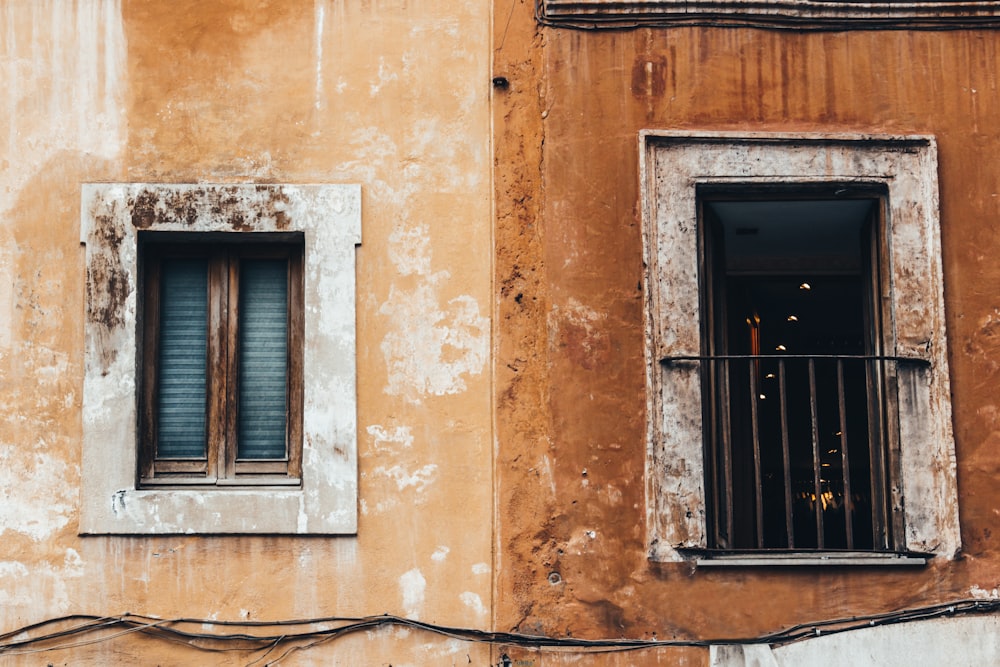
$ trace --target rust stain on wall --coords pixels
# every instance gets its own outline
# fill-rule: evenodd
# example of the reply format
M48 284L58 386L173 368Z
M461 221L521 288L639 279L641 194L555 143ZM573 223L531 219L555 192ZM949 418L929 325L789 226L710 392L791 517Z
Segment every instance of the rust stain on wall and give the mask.
M278 188L270 187L258 187L250 211L251 219L247 219L247 195L241 188L219 186L202 188L197 187L168 193L146 190L138 194L131 204L133 225L138 229L147 229L155 225L178 223L190 226L206 218L219 223L235 231L250 231L261 226L261 220L273 220L277 229L287 229L289 225L288 208L290 201L287 195Z
M86 285L89 307L87 315L89 321L99 324L105 336L112 331L120 328L124 323L120 316L125 303L134 288L129 282L127 273L121 263L121 258L117 253L101 252L90 262L86 276ZM113 211L95 215L96 224L90 232L105 242L108 247L119 247L127 232L117 224ZM106 373L115 360L116 346L109 345L104 348L108 354L102 356L102 373Z

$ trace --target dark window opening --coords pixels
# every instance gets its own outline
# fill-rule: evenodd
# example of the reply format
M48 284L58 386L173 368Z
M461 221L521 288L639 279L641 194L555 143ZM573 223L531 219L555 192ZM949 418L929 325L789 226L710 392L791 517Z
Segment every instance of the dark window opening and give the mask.
M800 197L749 196L745 193L713 194L701 198L703 261L703 344L709 352L703 371L711 548L734 550L839 550L887 551L893 548L891 515L887 498L889 418L885 387L888 360L883 357L879 314L881 198L877 193L842 193Z

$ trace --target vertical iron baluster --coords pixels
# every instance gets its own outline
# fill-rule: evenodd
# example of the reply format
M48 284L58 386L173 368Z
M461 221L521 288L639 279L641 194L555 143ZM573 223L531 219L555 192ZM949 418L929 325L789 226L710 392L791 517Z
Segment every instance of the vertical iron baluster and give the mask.
M787 545L789 549L794 548L791 477L786 394L785 359L779 359L779 394L781 439L783 462L785 514L785 519L787 539Z
M846 545L849 550L854 548L852 519L853 503L851 493L846 412L843 364L843 359L837 359L837 383L840 429L840 441L843 483L843 500L842 504L845 517Z
M749 365L749 376L751 411L751 427L755 498L755 515L757 548L763 548L764 543L763 502L763 493L759 429L759 385L757 375L759 368L759 359L752 358Z
M703 360L706 365L702 370L702 381L707 384L709 398L710 414L706 426L709 430L709 437L710 449L707 453L708 464L710 468L709 478L712 484L711 501L710 506L713 532L712 543L717 546L724 543L722 532L722 510L720 506L723 493L721 487L722 481L719 446L721 439L720 432L721 428L719 370L717 361L715 357L710 357ZM707 390L703 386L703 392Z
M885 516L885 503L882 485L883 485L882 440L880 436L881 413L879 388L881 384L878 379L882 372L878 360L873 359L865 362L867 394L868 423L869 475L871 498L871 512L874 550L888 549Z
M821 477L821 463L819 455L818 420L815 369L815 360L811 357L808 361L808 371L810 402L811 430L812 434L812 454L814 478L814 503L817 538L817 548L824 549L824 536Z
M730 359L722 359L723 373L723 403L721 411L724 422L721 429L721 443L725 499L723 504L726 512L725 524L726 532L726 546L732 547L734 526L733 513L734 509L733 496L732 443L731 393L730 388Z

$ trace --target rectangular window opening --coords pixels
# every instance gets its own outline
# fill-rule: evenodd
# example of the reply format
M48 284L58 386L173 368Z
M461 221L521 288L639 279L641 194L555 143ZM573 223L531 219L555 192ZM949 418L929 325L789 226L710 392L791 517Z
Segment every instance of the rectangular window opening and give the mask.
M702 349L709 351L702 364L709 549L729 551L892 551L896 546L890 489L895 463L894 407L886 397L895 372L893 359L883 356L882 310L883 193L857 188L760 192L699 190L702 272Z
M143 284L141 429L139 483L153 486L290 484L299 481L301 460L302 368L302 238L283 234L256 234L235 243L219 235L141 234L140 239Z

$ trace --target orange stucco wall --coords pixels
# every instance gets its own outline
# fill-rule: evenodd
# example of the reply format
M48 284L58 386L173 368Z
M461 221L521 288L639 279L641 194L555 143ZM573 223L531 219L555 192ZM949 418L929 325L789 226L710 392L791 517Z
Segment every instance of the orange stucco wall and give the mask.
M750 636L807 621L891 610L974 595L997 586L996 491L998 415L992 389L997 380L996 298L1000 169L1000 93L996 81L1000 33L879 31L835 33L706 28L579 31L536 27L526 7L497 7L494 73L509 77L509 88L495 92L497 232L497 291L498 589L510 593L497 601L497 627L576 636L682 637L713 638ZM957 453L963 557L914 569L697 569L690 563L654 563L647 559L644 470L646 434L641 226L638 133L641 129L924 134L936 135L940 153L940 190L946 308Z
M135 613L214 620L278 620L391 613L447 625L558 636L711 639L756 635L800 622L896 609L992 592L999 584L995 485L1000 414L992 395L999 371L996 220L1000 215L1000 97L997 81L998 31L814 33L702 28L586 32L537 27L531 1L413 0L217 0L213 2L136 0L0 0L0 74L4 92L0 131L0 632L71 613ZM938 138L944 272L963 544L962 558L913 569L699 570L689 563L653 563L647 558L644 481L646 422L638 131L652 129L931 134ZM362 188L362 243L357 252L359 527L356 537L78 536L83 375L84 250L80 244L80 183L94 181L178 182L359 183ZM325 643L288 657L295 664L496 664L505 652L518 664L707 664L707 650L689 647L585 657L481 646L388 626ZM154 638L133 635L20 659L24 663L245 664L259 653L204 654Z
M67 613L137 613L225 620L269 620L391 613L444 624L487 628L491 603L491 440L489 343L490 221L488 11L485 3L424 0L381 2L329 0L188 2L13 0L0 3L0 71L3 83L0 164L0 627L5 631ZM84 249L80 243L80 185L91 181L355 183L362 187L362 244L357 251L359 526L357 536L301 538L175 536L78 537L83 359ZM299 664L382 664L406 655L412 663L487 662L488 649L387 627L294 654ZM83 648L23 658L25 663L244 664L259 654L200 654L170 642L125 637Z

